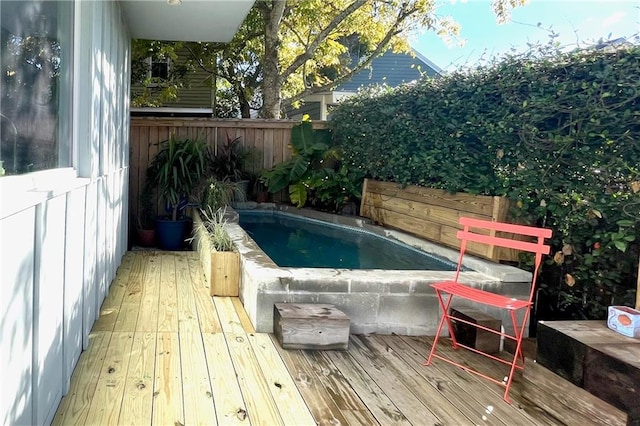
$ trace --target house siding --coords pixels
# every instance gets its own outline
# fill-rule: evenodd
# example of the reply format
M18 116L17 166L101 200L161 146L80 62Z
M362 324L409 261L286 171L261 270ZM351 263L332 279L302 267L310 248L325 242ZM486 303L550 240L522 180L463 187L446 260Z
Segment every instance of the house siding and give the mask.
M299 109L290 108L284 112L288 118L298 118L307 112L312 118L317 117L322 120L328 120L330 115L329 109L335 105L335 94L339 93L343 96L349 96L356 93L360 88L381 84L394 87L417 80L425 76L436 77L442 72L439 67L415 51L411 54L407 53L395 53L388 51L379 57L375 58L368 67L363 69L346 82L336 88L333 92L324 94L326 101L322 103L316 101L318 94L312 95L306 98Z
M420 79L423 73L429 76L437 75L437 72L419 58L405 53L395 53L388 51L379 57L375 58L369 66L353 76L353 78L338 87L335 91L349 91L354 92L364 86L383 83L389 86L394 87Z
M211 86L212 74L198 68L193 71L188 72L182 79L184 86L178 90L177 99L163 103L163 107L184 108L211 108L212 104L212 90ZM180 66L185 64L188 60L189 54L185 48L177 51L177 59L174 66ZM141 93L142 86L136 85L132 87L132 93L134 97Z
M321 102L305 102L297 109L290 110L288 118L296 120L301 120L304 115L308 115L310 119L316 121L321 119Z
M0 419L3 424L22 425L50 424L62 396L68 391L70 378L82 350L87 346L89 333L127 246L129 113L129 55L130 37L117 2L76 1L74 5L73 140L74 152L73 169L55 170L56 176L71 175L55 184L43 180L42 185L51 185L51 190L27 190L11 200L3 190L0 206L1 287L0 308L3 314L0 324L0 347L3 370L0 403ZM10 176L2 178L2 186L18 181ZM34 181L40 176L51 176L46 174L33 174Z
M177 99L173 101L167 102L164 106L169 107L192 108L210 108L212 105L212 74L198 68L196 70L185 75L184 82L184 87L179 90ZM187 50L178 51L178 64L184 64L189 56Z

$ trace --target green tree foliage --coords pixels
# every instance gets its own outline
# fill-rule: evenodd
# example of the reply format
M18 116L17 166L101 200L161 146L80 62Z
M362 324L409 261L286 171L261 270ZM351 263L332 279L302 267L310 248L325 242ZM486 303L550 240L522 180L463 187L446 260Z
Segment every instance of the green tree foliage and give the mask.
M567 53L545 51L534 54L509 56L489 65L394 90L366 93L348 100L333 110L331 123L334 136L342 147L347 163L377 179L479 194L506 196L517 202L514 215L525 221L554 229L554 252L544 270L545 291L554 294L555 309L572 311L576 316L602 318L607 305L617 303L631 305L637 276L640 233L640 123L640 47L630 47L616 50L584 50Z
M341 162L341 151L331 144L331 133L325 129L321 130L313 129L312 123L306 115L300 123L292 128L291 137L292 158L288 161L277 165L270 170L265 170L261 177L263 182L272 194L286 189L289 194L290 201L299 208L309 203L323 210L339 211L345 203L361 197L361 190L364 173L358 170L351 169Z
M433 0L294 0L262 0L257 2L231 42L227 44L213 43L156 43L155 48L169 50L186 49L190 56L187 67L193 69L197 67L215 76L216 85L224 81L228 90L235 95L238 107L243 117L249 117L251 109L261 109L261 115L266 118L278 118L282 108L294 105L307 95L333 89L370 64L373 59L390 49L400 52L409 51L408 38L421 29L428 29L447 35L457 33L457 25L448 17L438 16ZM494 0L493 8L499 19L504 19L512 7L523 4L524 0ZM138 62L137 49L134 49L134 63ZM147 42L134 41L134 45Z

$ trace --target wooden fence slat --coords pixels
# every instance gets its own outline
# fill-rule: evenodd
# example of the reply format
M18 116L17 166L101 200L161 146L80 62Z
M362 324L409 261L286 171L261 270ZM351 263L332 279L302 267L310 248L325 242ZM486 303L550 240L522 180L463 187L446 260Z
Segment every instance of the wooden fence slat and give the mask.
M131 119L130 138L131 148L130 165L130 203L132 220L136 220L141 209L140 196L145 183L146 171L159 149L159 144L173 133L180 138L187 137L201 139L216 152L217 147L236 137L241 137L243 146L254 149L258 152L255 164L251 166L253 172L259 173L291 158L290 141L291 128L300 122L294 120L230 119L172 118L135 117ZM313 123L314 128L327 128L327 122L318 121ZM158 204L156 210L158 214L164 214L164 207ZM130 228L136 227L134 222Z
M461 193L451 194L441 190L416 186L403 187L399 184L365 179L360 214L377 222L456 249L460 246L455 233L462 227L457 223L460 217L472 217L486 220L504 222L508 221L510 201L504 197L478 196ZM467 246L468 252L493 260L503 260L514 261L518 260L518 252L514 250L472 243ZM510 238L509 234L500 234L499 236Z

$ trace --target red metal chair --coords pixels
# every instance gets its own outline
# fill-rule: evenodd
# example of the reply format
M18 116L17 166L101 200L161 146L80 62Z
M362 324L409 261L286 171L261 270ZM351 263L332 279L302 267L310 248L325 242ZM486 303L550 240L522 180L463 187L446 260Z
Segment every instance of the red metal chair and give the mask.
M457 232L457 237L460 241L460 251L457 269L454 280L432 284L438 298L443 313L438 326L435 339L428 358L424 365L429 365L433 358L440 359L505 387L504 400L510 403L508 394L511 386L515 370L524 368L524 358L521 347L526 325L529 318L539 268L543 254L549 254L550 247L544 244L544 240L551 237L552 231L548 229L489 221L462 217L458 222L463 226L463 230ZM504 296L466 285L458 281L468 241L472 242L514 249L534 253L535 259L532 283L528 299L518 299ZM513 334L488 328L456 317L455 320L502 336L517 343L512 360L506 360L457 342L451 322L450 308L452 301L462 299L481 305L507 310L510 314L514 330ZM444 323L448 326L454 350L459 346L511 366L508 377L498 380L444 356L437 354L436 350ZM514 237L525 236L527 241L496 236L497 232L511 233ZM518 320L518 314L522 314L522 320Z

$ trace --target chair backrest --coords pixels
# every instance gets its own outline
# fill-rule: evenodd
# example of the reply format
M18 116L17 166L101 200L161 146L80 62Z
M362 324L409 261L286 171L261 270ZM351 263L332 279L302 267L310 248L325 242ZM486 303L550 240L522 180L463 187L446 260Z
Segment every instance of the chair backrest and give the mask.
M534 253L535 257L533 276L529 301L532 300L539 268L542 259L542 255L549 254L550 250L550 246L544 243L545 238L551 238L552 232L550 229L477 219L466 217L460 217L459 222L464 228L457 232L457 237L460 241L460 255L456 275L457 282L466 249L467 242L472 242L508 248ZM499 232L513 234L513 239L495 235ZM518 237L524 237L524 239L518 239Z

